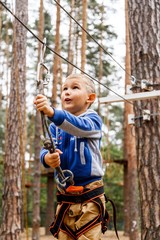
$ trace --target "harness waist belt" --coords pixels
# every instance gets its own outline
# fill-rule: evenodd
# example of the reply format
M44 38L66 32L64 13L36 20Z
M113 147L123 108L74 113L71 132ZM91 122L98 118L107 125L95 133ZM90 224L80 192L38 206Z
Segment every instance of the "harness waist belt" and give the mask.
M97 188L84 190L85 191L77 195L69 194L57 193L57 202L59 203L63 202L71 204L74 203L82 203L89 200L93 199L102 194L104 194L104 187L102 186Z

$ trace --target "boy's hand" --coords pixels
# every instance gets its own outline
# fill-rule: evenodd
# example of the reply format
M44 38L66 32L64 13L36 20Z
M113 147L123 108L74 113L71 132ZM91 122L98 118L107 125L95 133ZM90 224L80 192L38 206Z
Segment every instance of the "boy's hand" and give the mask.
M56 149L56 152L52 153L48 152L45 156L44 159L46 164L52 168L56 168L56 167L60 166L60 154L62 154L62 152L58 149Z
M35 99L34 101L34 105L35 104L38 111L43 111L43 113L49 117L52 117L54 115L54 111L53 109L49 104L47 99L44 95L38 94Z

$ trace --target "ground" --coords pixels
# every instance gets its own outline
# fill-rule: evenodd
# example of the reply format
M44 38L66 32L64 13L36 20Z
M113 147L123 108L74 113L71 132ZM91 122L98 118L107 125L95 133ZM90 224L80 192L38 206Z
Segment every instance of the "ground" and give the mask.
M114 231L108 231L103 235L102 239L105 240L117 240L117 239L116 235ZM53 236L52 235L46 236L45 233L44 228L41 228L40 239L41 240L54 240ZM31 240L31 229L28 229L28 234L23 233L25 234L22 234L21 240ZM129 240L129 237L123 235L125 234L121 231L118 231L118 232L120 239L121 240ZM28 235L28 238L27 236Z

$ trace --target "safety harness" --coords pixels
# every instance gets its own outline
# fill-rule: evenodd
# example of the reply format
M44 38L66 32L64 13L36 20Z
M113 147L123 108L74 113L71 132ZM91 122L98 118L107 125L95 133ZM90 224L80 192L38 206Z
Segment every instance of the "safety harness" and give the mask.
M73 239L76 240L83 234L97 225L101 223L102 231L103 235L105 233L108 227L109 220L109 216L108 212L104 208L103 204L100 198L104 193L104 189L103 186L92 189L84 189L83 193L77 194L64 193L57 192L57 203L60 204L60 208L58 213L57 213L53 222L50 227L50 231L56 239L58 236L59 231L63 231L64 232ZM80 228L78 230L74 231L70 228L64 223L64 219L65 215L69 209L72 204L80 203L81 204L85 202L93 202L98 206L99 210L99 214L92 220L84 225ZM116 212L115 207L113 202L105 196L105 198L106 202L110 201L112 205L113 209L114 225L116 234L118 239L120 239L119 238L116 226Z

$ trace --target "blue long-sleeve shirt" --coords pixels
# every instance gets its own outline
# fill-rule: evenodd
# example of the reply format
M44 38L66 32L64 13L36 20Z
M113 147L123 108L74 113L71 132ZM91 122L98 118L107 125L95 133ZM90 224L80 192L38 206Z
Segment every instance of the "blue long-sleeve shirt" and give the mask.
M102 121L98 114L93 110L88 109L87 111L82 114L78 116L73 115L68 112L64 110L60 110L54 109L54 114L52 118L49 118L52 123L50 125L50 131L55 143L57 148L64 152L60 156L61 161L61 165L60 165L63 170L67 169L72 171L74 175L74 181L76 186L80 185L84 186L89 183L101 179L103 175L102 164L102 159L100 151L101 131ZM44 167L48 167L44 160L44 157L47 152L47 149L42 149L40 154L40 158L42 163Z

